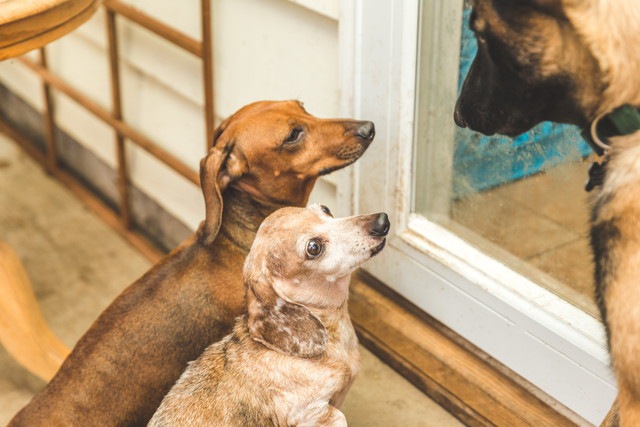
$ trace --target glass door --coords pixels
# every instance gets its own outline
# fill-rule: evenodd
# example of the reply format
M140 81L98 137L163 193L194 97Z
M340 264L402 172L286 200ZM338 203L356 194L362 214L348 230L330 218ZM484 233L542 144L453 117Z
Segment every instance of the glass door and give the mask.
M349 98L356 116L376 121L377 140L356 168L353 189L354 210L361 212L386 210L391 216L393 236L385 253L369 265L369 271L405 297L566 406L595 424L603 418L617 392L609 367L605 335L592 299L591 258L586 240L588 211L583 183L586 178L585 157L589 152L574 129L545 123L519 139L487 138L455 127L452 117L459 85L474 54L474 41L466 26L468 10L462 0L419 0L367 2L363 0L344 4L341 16L350 19L351 25L341 23L341 28L354 41L350 53L343 44L343 58L354 58L342 66L351 73Z

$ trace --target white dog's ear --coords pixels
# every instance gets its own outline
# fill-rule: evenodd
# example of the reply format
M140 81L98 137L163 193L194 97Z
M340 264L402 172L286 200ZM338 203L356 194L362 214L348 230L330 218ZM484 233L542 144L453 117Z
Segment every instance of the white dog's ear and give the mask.
M327 330L319 318L303 305L292 302L286 301L275 292L271 278L262 273L249 279L247 292L248 326L251 337L271 349L292 356L307 358L317 357L325 351L328 340Z

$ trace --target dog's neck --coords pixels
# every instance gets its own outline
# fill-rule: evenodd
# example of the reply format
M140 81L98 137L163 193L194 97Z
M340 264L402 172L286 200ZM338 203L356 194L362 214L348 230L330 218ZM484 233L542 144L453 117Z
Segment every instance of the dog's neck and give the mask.
M346 300L343 305L338 308L312 308L311 310L321 321L325 327L329 330L336 327L345 320L349 320L348 306L348 302Z
M326 284L329 287L323 288L317 285L313 286L318 289L318 294L323 296L322 301L315 303L306 303L305 306L322 321L326 328L331 329L337 326L346 320L349 321L348 304L348 292L350 281L350 275L340 279L334 283Z
M223 197L223 212L222 221L219 233L221 237L226 238L235 246L247 253L249 252L259 226L266 217L276 210L284 206L257 200L249 194L232 187L228 187L224 192Z
M635 197L637 186L640 181L640 148L640 130L630 135L620 136L612 138L612 148L610 152L602 189L599 193L599 198L607 198L614 194L620 196L624 191L628 191Z
M596 114L604 113L624 104L640 105L640 56L637 52L637 46L640 39L640 21L638 17L638 11L637 0L619 0L615 1L597 0L563 0L565 13L575 29L582 37L592 53L606 77L606 88Z

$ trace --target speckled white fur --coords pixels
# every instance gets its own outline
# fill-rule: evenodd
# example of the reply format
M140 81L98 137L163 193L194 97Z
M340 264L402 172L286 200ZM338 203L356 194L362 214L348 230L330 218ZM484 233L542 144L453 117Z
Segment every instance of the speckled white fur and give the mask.
M190 365L163 401L149 426L193 426L208 425L241 426L251 425L304 426L347 426L346 419L339 409L359 368L359 355L356 335L349 318L347 304L350 275L352 271L375 254L384 237L370 232L378 215L361 216L336 219L325 213L319 205L308 208L284 208L268 217L260 228L245 264L244 275L248 290L247 301L248 313L238 318L233 333L207 349L200 358ZM324 245L318 257L309 256L305 250L310 239L317 239Z

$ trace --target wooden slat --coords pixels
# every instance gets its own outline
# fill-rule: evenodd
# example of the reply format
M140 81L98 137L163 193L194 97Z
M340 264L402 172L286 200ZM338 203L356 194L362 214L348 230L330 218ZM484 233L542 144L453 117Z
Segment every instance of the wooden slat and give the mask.
M123 121L122 110L121 84L119 63L119 52L116 19L115 13L111 10L107 10L106 15L106 22L108 38L110 72L111 80L112 108L112 116L119 121ZM125 228L130 228L132 223L130 201L128 163L126 153L126 149L125 140L122 134L115 132L115 141L117 165L117 183L120 199L120 218L122 223Z
M211 0L201 0L201 20L202 44L203 52L202 56L203 68L202 67L204 105L205 111L205 133L206 137L205 144L205 154L213 144L213 138L215 122L214 89L213 83L214 79L213 54L213 38L211 26Z
M183 33L167 25L145 13L118 0L104 0L105 6L112 11L119 14L172 43L193 54L198 57L203 57L203 52L202 43Z
M119 133L174 170L174 171L195 184L199 185L199 174L169 152L158 145L153 141L122 121L113 117L110 112L68 84L45 68L25 57L20 57L18 60L37 74L53 87L69 97L107 124L111 126Z
M589 424L566 408L560 414L557 409L561 406L554 401L554 408L540 398L542 394L539 390L535 393L533 386L526 386L512 373L505 373L506 368L498 369L488 362L489 357L477 350L470 350L471 346L460 346L461 338L454 339L455 334L424 314L417 315L417 310L404 308L410 304L387 289L382 292L365 283L373 281L363 275L355 275L351 285L350 308L351 318L363 344L437 402L467 425L478 426L496 425L501 426L550 426L557 427Z
M50 173L57 168L58 155L57 151L55 133L55 119L53 101L49 84L42 80L42 85L43 99L45 107L44 118L45 141L47 149L46 155L47 163L47 169ZM40 55L40 64L43 68L47 68L47 57L45 48L43 47L39 49Z

